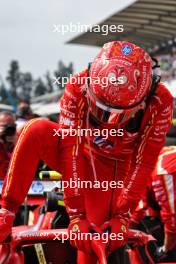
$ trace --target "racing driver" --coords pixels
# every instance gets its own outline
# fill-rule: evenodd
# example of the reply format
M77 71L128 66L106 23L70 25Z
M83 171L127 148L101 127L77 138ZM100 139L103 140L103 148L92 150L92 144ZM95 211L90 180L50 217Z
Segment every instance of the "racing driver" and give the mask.
M124 240L112 239L106 244L106 251L107 255L125 243L129 219L136 207L146 187L147 180L155 167L158 155L165 141L166 134L170 127L172 118L173 98L165 86L159 82L160 78L153 74L151 57L141 48L129 42L115 41L105 44L88 68L70 78L66 85L65 91L61 101L61 111L59 125L43 119L30 120L24 127L14 151L3 188L2 199L2 208L0 212L0 241L4 240L10 234L15 213L25 197L30 186L39 160L43 160L51 168L61 172L65 181L72 179L76 182L85 180L93 182L114 181L123 181L123 188L115 188L111 185L106 192L101 188L85 188L77 187L73 189L69 187L64 190L64 199L70 219L68 231L76 234L93 232L100 233L107 231L116 234L122 233ZM96 263L97 259L93 253L90 239L75 239L70 241L72 245L78 248L78 263ZM77 130L84 129L96 129L100 131L107 128L109 132L107 139L101 135L80 135ZM70 132L65 138L60 136L64 129L77 131L73 137ZM123 135L119 136L113 132L123 128ZM52 131L58 131L57 135Z

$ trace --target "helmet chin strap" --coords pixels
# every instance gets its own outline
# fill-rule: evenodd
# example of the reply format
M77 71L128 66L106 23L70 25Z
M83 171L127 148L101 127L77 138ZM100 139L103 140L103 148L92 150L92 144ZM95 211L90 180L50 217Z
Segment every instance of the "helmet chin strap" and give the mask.
M88 145L89 153L92 167L93 171L94 180L97 181L97 175L94 161L91 148L90 143L90 138L89 133L87 137ZM90 102L88 96L87 97L88 109L86 119L86 129L89 129L89 124L90 108Z

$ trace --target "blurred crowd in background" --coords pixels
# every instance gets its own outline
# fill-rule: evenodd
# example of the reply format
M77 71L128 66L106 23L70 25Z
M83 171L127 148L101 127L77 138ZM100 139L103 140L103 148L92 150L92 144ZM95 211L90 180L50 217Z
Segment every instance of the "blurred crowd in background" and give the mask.
M61 61L59 61L56 69L51 74L48 70L42 77L36 78L33 77L32 73L28 72L22 72L20 68L19 62L13 59L10 63L8 72L4 79L0 76L0 103L11 105L16 105L20 100L24 99L31 100L35 98L43 95L52 93L58 91L63 91L64 87L64 83L55 82L55 78L69 77L73 72L73 63L71 63L67 66Z
M164 54L157 57L158 60L160 65L160 72L162 77L162 81L173 81L171 80L176 79L176 47L173 47L170 53L168 54Z

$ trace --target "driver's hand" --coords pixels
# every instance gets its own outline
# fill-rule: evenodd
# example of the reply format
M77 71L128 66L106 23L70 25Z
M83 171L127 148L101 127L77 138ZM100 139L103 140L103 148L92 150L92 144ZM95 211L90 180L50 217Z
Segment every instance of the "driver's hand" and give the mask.
M114 217L109 221L105 222L101 227L102 232L109 232L109 243L106 248L106 254L108 255L115 250L123 246L125 243L127 239L127 236L128 224L126 220L122 218L118 217Z
M95 233L101 233L101 229L96 226L92 223L91 223L86 219L74 218L70 223L68 229L69 238L70 242L71 245L84 252L89 254L92 253L92 248L91 244L92 234ZM91 235L90 236L86 234L91 233Z

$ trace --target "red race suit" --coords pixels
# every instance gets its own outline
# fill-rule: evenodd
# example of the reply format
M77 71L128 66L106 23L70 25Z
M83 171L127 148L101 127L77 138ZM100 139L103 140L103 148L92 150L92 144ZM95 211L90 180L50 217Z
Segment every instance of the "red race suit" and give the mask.
M88 221L92 222L99 227L105 222L117 215L129 216L134 211L146 188L147 182L155 166L160 151L164 144L166 135L171 125L173 104L173 99L170 93L163 84L159 83L156 88L155 92L150 99L140 104L140 116L139 111L132 114L131 118L125 123L118 121L122 119L117 115L113 113L105 124L98 124L91 116L86 90L87 88L86 78L89 72L86 70L72 77L66 86L64 94L61 100L61 111L59 124L53 123L47 120L41 119L35 119L31 120L25 125L17 143L12 157L5 182L3 187L2 206L9 210L16 211L18 207L23 201L32 182L39 160L43 160L49 167L62 173L63 175L63 180L69 183L72 179L76 185L73 189L70 183L64 190L64 197L67 210L71 218L76 216L85 215ZM67 136L63 136L64 131L66 132L70 131ZM108 137L105 136L105 131L108 131ZM79 185L84 182L90 185ZM84 82L81 77L85 77Z
M172 117L173 99L170 93L163 84L159 83L157 89L145 108L138 131L134 133L127 131L127 127L123 127L123 135L109 135L107 139L95 135L87 136L80 136L78 132L74 136L70 134L63 138L54 134L54 130L60 130L60 135L64 129L78 130L88 128L95 129L95 126L88 116L88 106L86 94L86 83L80 83L80 77L87 77L87 69L74 76L74 85L72 79L67 83L65 91L61 101L61 111L59 125L46 120L36 119L29 121L24 128L20 136L12 157L4 186L3 199L3 205L8 209L16 210L25 197L32 180L39 158L44 160L51 168L59 170L63 173L63 180L70 180L70 177L76 181L82 180L99 181L123 181L125 187L121 188L108 188L107 192L99 188L65 188L65 201L69 214L82 213L86 213L89 220L94 222L98 225L110 218L114 214L129 212L133 212L146 186L148 177L152 172L156 164L157 158L164 143L166 134L170 127ZM106 123L97 127L101 130L104 129L119 129L118 121L113 113L110 124Z

